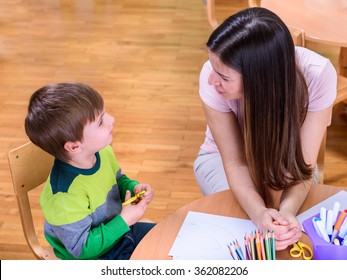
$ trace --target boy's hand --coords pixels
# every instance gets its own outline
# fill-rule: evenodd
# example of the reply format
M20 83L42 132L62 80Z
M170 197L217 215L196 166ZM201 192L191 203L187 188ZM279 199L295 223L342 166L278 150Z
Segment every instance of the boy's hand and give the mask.
M147 202L143 199L142 199L136 204L129 204L123 207L121 212L120 215L124 220L127 224L129 226L133 225L134 224L140 220L143 216L147 207ZM131 194L130 191L126 191L125 200L125 201L131 198Z
M134 193L138 193L142 191L145 191L145 194L141 196L140 200L145 200L148 205L152 200L154 196L154 191L150 185L148 184L142 184L140 183L134 187Z

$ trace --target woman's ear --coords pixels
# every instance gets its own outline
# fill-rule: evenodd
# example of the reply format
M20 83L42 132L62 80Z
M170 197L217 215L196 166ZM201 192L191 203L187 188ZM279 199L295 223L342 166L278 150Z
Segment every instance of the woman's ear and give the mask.
M69 141L64 144L64 148L70 153L79 153L81 150L81 143L79 141L75 142L74 142Z

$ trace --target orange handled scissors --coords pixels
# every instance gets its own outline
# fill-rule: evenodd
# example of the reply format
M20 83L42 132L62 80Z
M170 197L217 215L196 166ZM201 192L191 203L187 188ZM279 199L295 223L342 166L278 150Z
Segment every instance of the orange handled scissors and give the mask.
M298 242L293 244L293 246L290 250L290 256L294 258L298 258L301 256L302 256L304 260L311 260L313 257L313 253L310 247L304 243L299 241Z

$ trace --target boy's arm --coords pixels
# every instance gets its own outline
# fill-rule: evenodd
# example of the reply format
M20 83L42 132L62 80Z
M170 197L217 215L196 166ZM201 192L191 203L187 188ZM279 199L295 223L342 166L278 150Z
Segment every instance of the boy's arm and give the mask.
M92 259L96 257L99 257L117 244L124 234L128 232L130 229L129 227L120 215L118 215L106 224L101 224L97 227L92 229L89 233L88 237L85 243L84 243L82 251L78 259Z
M134 195L134 188L139 182L135 180L133 180L127 177L127 175L123 174L121 170L122 169L119 169L116 175L116 178L119 189L120 196L122 201L124 201L126 191L128 190L130 191L132 196Z
M95 259L101 256L116 244L123 235L129 231L129 227L119 214L107 223L102 223L97 227L90 230L91 226L91 220L89 216L78 222L60 226L52 226L53 229L59 241L54 238L50 237L48 232L48 238L51 242L56 243L54 247L58 247L60 242L61 242L72 257L67 256L64 249L59 256L59 251L57 257L65 259L73 257L79 259ZM71 234L73 231L73 237Z

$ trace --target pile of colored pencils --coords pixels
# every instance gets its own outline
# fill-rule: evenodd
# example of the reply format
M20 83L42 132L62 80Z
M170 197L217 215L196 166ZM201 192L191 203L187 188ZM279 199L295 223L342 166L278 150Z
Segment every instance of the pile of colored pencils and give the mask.
M238 241L236 240L231 243L227 245L231 256L234 260L276 260L275 236L273 231L265 231L260 232L259 230L253 232L249 234L244 236L245 250L245 254L244 254Z

